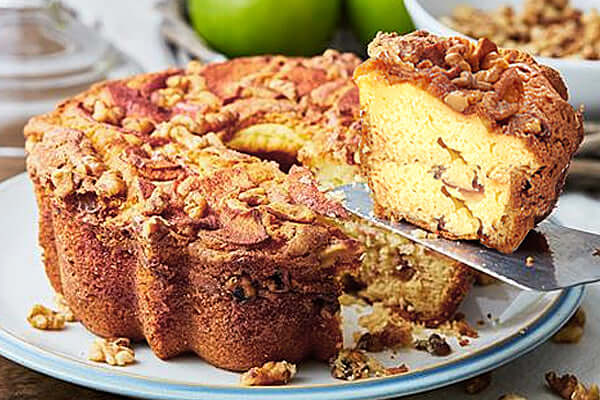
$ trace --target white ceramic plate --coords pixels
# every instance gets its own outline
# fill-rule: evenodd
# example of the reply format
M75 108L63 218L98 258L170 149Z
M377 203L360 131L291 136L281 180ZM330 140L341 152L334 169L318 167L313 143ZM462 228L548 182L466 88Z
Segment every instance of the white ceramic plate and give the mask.
M551 66L561 72L569 88L570 102L574 107L585 106L585 113L587 117L594 118L600 117L600 98L597 85L600 80L600 61L564 59L543 57L535 57L539 62ZM511 5L518 9L522 6L524 0L488 0L484 1L478 0L405 0L406 7L416 27L434 33L445 36L454 36L462 34L439 22L441 17L450 15L456 6L465 4L478 8L488 10L496 9L503 5ZM598 0L570 0L573 6L582 10L600 9Z
M157 359L145 344L135 346L137 363L124 369L86 361L87 351L94 337L79 324L69 324L65 331L47 332L32 329L26 321L27 312L35 302L52 306L53 294L43 272L36 236L36 208L31 186L24 174L0 185L0 242L3 248L0 254L0 354L21 364L54 377L96 389L137 397L168 399L313 399L372 399L403 395L429 390L465 379L497 367L531 350L549 338L572 314L579 304L583 293L582 288L543 295L520 291L502 284L474 289L461 307L474 327L479 319L487 321L484 326L478 328L480 336L465 347L458 346L456 338L448 338L454 351L449 357L438 358L413 350L401 350L394 354L386 352L375 355L389 367L405 363L411 368L408 374L350 382L331 379L327 365L315 362L301 363L297 377L290 386L278 387L247 388L238 385L239 374L218 369L193 356L179 357L167 362ZM359 310L347 307L344 311L346 340L351 343L352 333L357 330L356 319ZM487 314L502 321L493 325Z

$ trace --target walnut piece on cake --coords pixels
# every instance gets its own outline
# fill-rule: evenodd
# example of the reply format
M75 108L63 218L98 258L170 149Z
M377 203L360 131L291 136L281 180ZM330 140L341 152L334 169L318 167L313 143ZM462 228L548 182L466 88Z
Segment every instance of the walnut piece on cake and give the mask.
M242 385L249 386L259 386L282 385L288 384L296 374L296 365L288 362L284 360L276 362L272 361L267 362L260 367L254 367L242 374L240 382Z
M405 36L380 33L369 46L369 59L354 70L354 79L358 86L363 117L363 140L361 144L361 167L373 192L377 214L390 218L403 219L450 239L473 239L506 253L514 251L533 227L551 212L563 187L568 165L583 136L582 116L568 104L566 87L557 72L536 62L523 51L499 48L486 38L474 44L463 38L444 38L419 31Z

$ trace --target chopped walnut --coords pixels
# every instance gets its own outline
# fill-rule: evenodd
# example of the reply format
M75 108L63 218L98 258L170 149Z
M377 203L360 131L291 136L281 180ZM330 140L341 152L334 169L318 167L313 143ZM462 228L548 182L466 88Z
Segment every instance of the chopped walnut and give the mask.
M124 181L119 175L119 174L113 171L105 171L100 177L96 183L96 193L101 196L111 197L122 193L127 189L126 185Z
M545 376L547 384L553 392L565 399L576 400L599 400L600 398L599 388L595 383L588 388L580 383L574 375L568 374L559 377L554 371L550 371Z
M155 126L151 119L145 118L141 118L125 117L121 122L122 127L126 129L142 133L143 134L150 134L155 128Z
M412 327L409 323L399 324L387 323L381 330L373 332L368 332L361 335L356 344L356 348L372 352L377 352L389 349L394 349L400 347L407 347L413 343Z
M189 80L187 76L177 75L173 75L168 78L167 77L166 83L167 87L179 89L183 91L187 91L189 86Z
M556 343L578 343L583 335L584 331L584 327L586 319L585 313L583 309L580 307L577 311L563 327L552 337L552 341Z
M202 218L206 215L208 208L208 204L204 196L200 192L196 191L193 191L187 195L184 201L184 211L189 216L194 219Z
M184 127L190 132L195 132L199 130L199 125L191 116L182 114L174 115L170 121L170 124L174 127L179 125Z
M76 322L77 320L65 299L63 295L57 293L54 298L54 300L58 313L62 314L67 322Z
M439 327L439 331L447 335L460 336L458 337L465 336L471 338L476 338L479 336L477 330L472 327L466 320L464 314L460 313L457 313L452 320L446 322ZM487 317L491 319L491 315Z
M158 106L166 108L170 108L181 101L183 99L184 93L181 89L168 87L163 89L160 89L153 93L153 99Z
M123 110L119 107L115 106L111 107L101 100L96 100L94 104L93 109L92 118L99 122L104 122L112 124L119 124L123 118L125 114Z
M169 195L158 188L157 187L143 205L143 211L145 215L158 215L162 213L167 207L169 202Z
M451 348L444 338L437 334L433 333L429 337L428 339L423 339L415 341L415 348L421 351L425 351L433 355L442 357L448 355L452 352Z
M37 329L44 330L61 330L64 328L66 320L65 315L56 312L47 308L39 304L37 304L32 307L27 317L27 320L31 326Z
M126 366L135 362L135 352L131 347L130 340L126 338L118 338L110 339L96 338L90 348L88 359L97 362L104 362L112 366Z
M50 178L52 183L54 187L54 191L57 196L63 198L72 193L75 189L75 185L73 179L73 173L69 169L61 168L62 169L57 169L52 172Z
M486 373L475 377L468 380L464 382L464 389L467 394L476 394L480 393L489 387L491 383L492 377L491 371L490 373Z
M260 367L255 367L243 374L242 373L240 384L247 386L259 386L282 385L288 384L296 374L296 365L285 361L276 362L270 361L264 364Z
M451 17L446 17L443 21L451 27L465 34L475 38L485 37L495 42L500 46L510 48L518 48L533 54L549 57L555 57L578 58L596 60L600 58L600 16L596 10L592 9L586 13L574 8L569 1L543 0L526 0L521 12L517 12L514 8L506 5L491 11L483 11L469 6L463 5L456 7Z
M373 358L366 354L363 350L353 349L342 349L338 354L338 356L330 361L331 370L331 374L335 379L347 380L351 381L355 380L387 375L387 370L383 365Z
M298 205L280 202L274 202L267 205L266 208L268 211L279 218L295 222L305 223L309 223L313 221L316 217L315 213L307 207L303 205Z
M469 102L466 94L460 91L454 91L447 94L444 98L445 103L449 105L453 109L458 112L462 112L469 106Z
M246 203L251 206L255 206L262 205L268 203L268 200L265 189L261 187L256 187L243 192L238 195L238 200Z

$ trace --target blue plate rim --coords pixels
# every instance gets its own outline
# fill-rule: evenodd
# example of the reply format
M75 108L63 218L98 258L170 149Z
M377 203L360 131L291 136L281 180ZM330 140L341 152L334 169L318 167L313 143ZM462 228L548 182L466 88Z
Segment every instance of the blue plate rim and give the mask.
M493 346L481 352L444 365L420 372L381 379L372 379L352 384L329 385L308 387L251 388L239 386L221 387L179 384L173 384L120 374L105 368L95 368L63 359L59 356L46 354L33 345L28 345L0 328L0 355L26 367L59 379L95 389L138 398L173 400L213 399L234 400L243 399L254 400L270 398L305 399L309 396L311 400L331 400L333 395L337 399L352 400L382 398L419 393L455 383L492 370L525 354L546 341L571 317L581 303L585 291L584 287L576 287L565 290L548 310L524 332L516 335L497 346Z

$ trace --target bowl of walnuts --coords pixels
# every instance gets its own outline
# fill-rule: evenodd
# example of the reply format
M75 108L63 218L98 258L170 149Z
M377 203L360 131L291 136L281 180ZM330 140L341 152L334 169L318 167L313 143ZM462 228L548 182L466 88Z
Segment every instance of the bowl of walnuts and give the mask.
M575 107L584 106L586 117L600 119L600 13L597 9L600 5L597 0L447 0L405 0L406 6L417 28L446 36L462 35L472 39L487 37L501 47L521 49L533 55L540 63L548 65L559 71L567 83L571 104Z

